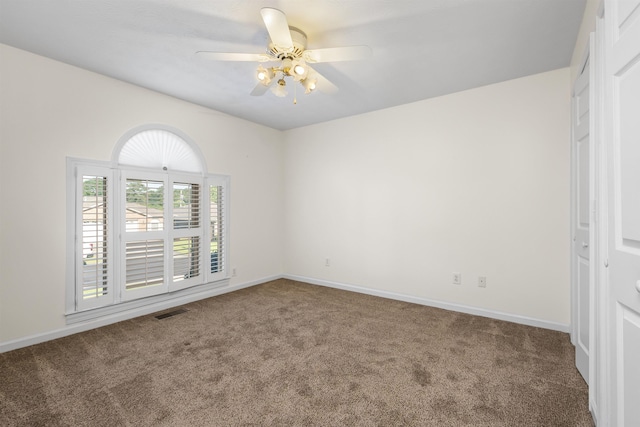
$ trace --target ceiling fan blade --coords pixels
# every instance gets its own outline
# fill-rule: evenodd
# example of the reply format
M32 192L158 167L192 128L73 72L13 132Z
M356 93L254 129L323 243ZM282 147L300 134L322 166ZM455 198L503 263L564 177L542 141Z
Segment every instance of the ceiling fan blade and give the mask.
M261 14L264 22L272 42L278 47L286 51L293 50L293 43L286 16L282 11L272 8L261 8Z
M316 78L316 87L321 91L328 94L332 94L338 92L338 87L335 85L325 77L323 76L314 69L308 66L309 70L309 75L308 73L307 79L311 78L312 79Z
M267 92L268 88L273 84L273 80L269 85L263 85L262 83L258 83L251 92L250 95L253 96L260 96Z
M272 57L266 54L238 53L217 52L207 51L197 51L196 54L205 58L213 60L224 61L241 61L260 62L264 62L277 61L277 58Z
M362 45L360 46L353 46L329 48L325 48L309 50L304 51L303 56L305 61L310 63L333 62L366 59L372 57L372 51L370 47Z

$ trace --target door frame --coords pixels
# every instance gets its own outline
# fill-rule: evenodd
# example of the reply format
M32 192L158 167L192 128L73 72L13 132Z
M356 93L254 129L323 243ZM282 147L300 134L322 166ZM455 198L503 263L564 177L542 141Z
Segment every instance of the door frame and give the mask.
M591 81L593 85L592 95L594 148L594 208L596 222L593 227L593 246L592 277L594 281L592 289L592 311L591 316L592 326L590 340L595 348L591 353L594 357L590 358L590 374L594 381L589 384L589 407L596 426L612 426L615 421L617 408L615 393L616 382L610 376L614 362L611 357L611 348L616 345L616 336L611 333L614 321L612 318L609 270L609 168L607 151L612 142L608 140L607 129L609 118L606 108L606 96L612 90L611 83L607 77L607 38L605 20L605 0L600 0L596 16L595 29L590 36L590 43L593 56Z
M590 36L590 43L592 55L591 70L591 105L593 121L591 131L593 136L592 165L593 185L592 189L594 221L590 237L592 242L591 285L590 341L593 349L590 353L590 377L594 379L589 383L589 407L596 425L608 425L610 405L608 398L611 385L609 379L610 364L608 350L613 343L609 334L609 320L608 229L608 182L607 147L605 135L605 95L607 90L606 83L606 59L605 50L604 1L600 1L596 17L595 29Z

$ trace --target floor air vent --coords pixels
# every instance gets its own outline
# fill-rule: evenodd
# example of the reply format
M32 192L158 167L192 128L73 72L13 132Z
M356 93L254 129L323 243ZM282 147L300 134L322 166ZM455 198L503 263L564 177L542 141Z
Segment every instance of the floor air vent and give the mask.
M168 312L155 316L155 318L159 320L174 316L180 314L187 312L187 310L183 308L181 308L170 312Z

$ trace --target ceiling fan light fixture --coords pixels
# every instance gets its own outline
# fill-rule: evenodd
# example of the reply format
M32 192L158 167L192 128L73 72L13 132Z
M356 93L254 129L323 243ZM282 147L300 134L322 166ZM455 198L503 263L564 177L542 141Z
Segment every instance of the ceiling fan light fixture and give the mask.
M293 63L292 59L287 57L282 60L281 65L281 69L285 75L292 75L293 71L292 69L293 67Z
M274 71L271 69L267 69L261 66L259 66L256 72L256 76L260 83L261 83L266 86L269 86L271 82L274 77Z
M307 77L308 73L308 68L303 60L299 59L292 60L291 67L289 73L294 79L296 81L302 81Z
M273 94L279 97L283 97L287 96L288 93L285 87L286 87L286 81L284 80L284 76L278 80L276 85L272 86L271 90Z
M305 94L309 94L310 93L314 90L316 89L317 79L313 78L307 78L303 80L302 79L301 83L305 89Z
M283 97L287 95L285 78L291 77L294 82L300 83L304 88L307 95L316 89L319 78L321 81L321 89L327 93L336 91L337 87L308 65L321 62L346 61L369 58L372 54L370 46L352 46L334 47L306 50L307 44L307 35L299 29L288 25L287 18L283 11L274 8L266 7L260 10L269 38L266 52L261 54L202 51L197 52L212 59L226 61L256 61L261 63L270 62L266 68L261 65L256 69L256 77L258 82L250 94L254 96L264 95L269 87L276 96ZM294 84L294 91L298 87ZM294 94L294 105L296 100Z

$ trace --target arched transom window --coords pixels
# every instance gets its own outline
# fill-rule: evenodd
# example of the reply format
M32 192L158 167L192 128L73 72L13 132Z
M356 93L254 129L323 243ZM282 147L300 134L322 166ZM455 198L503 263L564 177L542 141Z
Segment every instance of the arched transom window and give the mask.
M134 130L124 136L114 150L113 159L118 165L143 167L149 169L179 171L198 173L206 172L205 162L196 144L192 142L185 135L179 135L176 130L169 130L157 126L152 128L145 127L140 130Z

